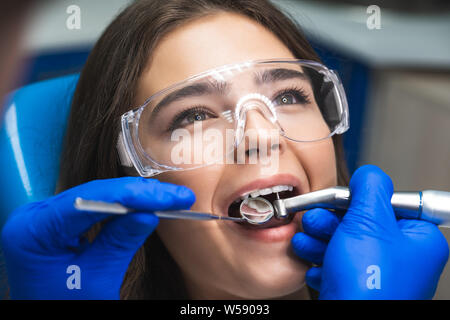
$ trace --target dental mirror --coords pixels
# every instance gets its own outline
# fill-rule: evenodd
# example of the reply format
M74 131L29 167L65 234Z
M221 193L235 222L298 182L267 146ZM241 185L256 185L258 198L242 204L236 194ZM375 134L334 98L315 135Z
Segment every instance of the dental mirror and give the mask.
M266 199L261 197L257 197L253 198L250 197L244 200L243 200L240 206L240 213L242 218L247 222L254 225L258 225L263 224L269 221L274 215L274 209L271 203Z

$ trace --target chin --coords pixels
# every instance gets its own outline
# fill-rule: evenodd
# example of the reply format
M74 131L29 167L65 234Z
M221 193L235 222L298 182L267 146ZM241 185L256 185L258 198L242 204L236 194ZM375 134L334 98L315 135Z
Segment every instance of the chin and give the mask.
M243 292L242 296L246 299L273 299L280 298L291 295L305 288L305 274L309 267L303 263L298 261L294 261L286 265L280 264L265 268L261 268L264 264L255 267L252 272L246 272L245 276L242 273L240 278L246 277L247 278L241 282L243 283L242 288Z

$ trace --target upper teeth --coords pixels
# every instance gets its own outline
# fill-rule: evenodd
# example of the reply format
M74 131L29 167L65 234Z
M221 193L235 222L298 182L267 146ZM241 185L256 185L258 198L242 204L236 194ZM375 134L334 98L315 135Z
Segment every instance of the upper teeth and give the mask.
M240 200L238 199L235 201L245 200L246 199L250 196L250 197L255 198L261 196L268 195L274 193L286 191L288 190L291 191L293 190L293 186L289 185L279 185L269 188L265 188L249 192L245 194L240 197Z

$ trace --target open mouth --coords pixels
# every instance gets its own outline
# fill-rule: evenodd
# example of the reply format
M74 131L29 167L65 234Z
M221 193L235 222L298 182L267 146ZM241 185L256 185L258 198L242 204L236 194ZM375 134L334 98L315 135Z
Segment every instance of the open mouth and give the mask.
M246 193L234 200L228 208L228 215L231 217L245 218L248 222L237 222L246 227L254 229L265 228L272 228L287 224L291 222L294 216L293 214L284 219L277 219L274 216L273 208L270 204L279 197L281 199L292 197L298 195L297 189L291 185L276 185L274 186L256 190Z

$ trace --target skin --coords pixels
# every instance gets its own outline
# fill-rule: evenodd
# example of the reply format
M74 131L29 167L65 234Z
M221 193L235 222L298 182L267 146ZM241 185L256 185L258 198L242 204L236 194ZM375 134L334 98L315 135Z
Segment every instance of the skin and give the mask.
M158 234L181 269L191 298L198 299L223 299L308 298L304 277L309 265L302 261L292 253L290 239L274 242L264 242L246 237L227 222L166 220L162 219L157 229ZM149 96L171 85L203 71L226 64L259 59L284 58L295 58L286 46L272 33L256 22L240 15L229 13L219 13L192 21L174 30L159 42L139 82L137 103L142 103ZM159 180L187 186L195 192L197 199L191 209L225 215L220 206L230 194L257 178L267 178L260 165L236 164L221 165L217 164L189 171L165 173L157 176ZM280 136L279 153L279 165L276 173L289 173L298 179L302 193L308 192L336 185L337 181L336 162L332 140L328 139L312 143L295 143ZM254 114L248 118L248 127L267 127L267 120ZM295 220L301 232L300 213Z

